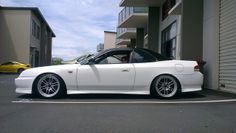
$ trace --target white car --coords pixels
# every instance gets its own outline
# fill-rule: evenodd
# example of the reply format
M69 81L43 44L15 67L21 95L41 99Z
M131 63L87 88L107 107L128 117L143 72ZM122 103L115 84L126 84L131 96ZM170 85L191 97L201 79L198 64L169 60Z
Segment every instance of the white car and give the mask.
M93 54L87 54L80 56L72 60L66 61L61 61L61 64L77 64L84 60L85 59L91 56L93 56Z
M155 94L164 98L169 98L174 96L179 92L187 92L200 91L203 81L203 76L199 71L199 67L196 61L169 60L161 55L146 49L134 48L136 49L128 48L117 48L105 50L99 53L92 58L88 58L77 64L33 68L24 71L15 79L16 89L16 93L29 94L35 94L44 98L53 98L61 96L65 94L139 94L143 94L147 95L151 94Z

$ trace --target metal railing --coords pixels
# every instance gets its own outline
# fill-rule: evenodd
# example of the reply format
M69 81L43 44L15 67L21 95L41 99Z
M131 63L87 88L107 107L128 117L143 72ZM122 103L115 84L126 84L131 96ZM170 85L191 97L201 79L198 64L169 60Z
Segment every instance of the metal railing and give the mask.
M130 42L130 39L118 39L117 37L116 41L116 45L117 45L124 41L126 42Z
M136 32L136 29L134 28L117 28L117 37L118 37L122 34L126 32Z
M148 7L124 7L119 14L118 22L118 26L119 25L123 22L130 16L135 13L148 13Z

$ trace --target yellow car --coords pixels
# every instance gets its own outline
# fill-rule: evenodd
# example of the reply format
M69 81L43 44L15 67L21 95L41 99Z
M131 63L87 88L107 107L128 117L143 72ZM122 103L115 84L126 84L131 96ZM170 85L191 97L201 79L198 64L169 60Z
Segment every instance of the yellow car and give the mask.
M7 62L0 65L0 72L13 73L20 73L25 70L30 68L30 65L28 64L24 64L19 62L13 61L9 61L11 62Z

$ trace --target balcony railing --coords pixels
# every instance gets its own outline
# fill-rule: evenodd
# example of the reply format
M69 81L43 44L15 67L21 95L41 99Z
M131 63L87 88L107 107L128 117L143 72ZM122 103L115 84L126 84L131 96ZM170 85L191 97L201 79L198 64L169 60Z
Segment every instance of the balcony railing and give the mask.
M116 39L116 45L128 45L130 43L130 39Z
M118 37L123 34L127 32L130 32L135 33L136 32L136 28L117 28L117 37Z
M119 14L118 25L119 25L127 19L127 18L136 13L148 13L148 7L124 7Z

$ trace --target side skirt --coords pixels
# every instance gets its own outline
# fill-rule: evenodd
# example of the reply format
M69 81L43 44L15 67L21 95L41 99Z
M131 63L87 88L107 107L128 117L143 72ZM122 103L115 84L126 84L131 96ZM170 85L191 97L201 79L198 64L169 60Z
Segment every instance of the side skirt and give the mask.
M67 94L131 94L144 95L148 95L151 93L148 91L85 91L71 90L67 90Z

